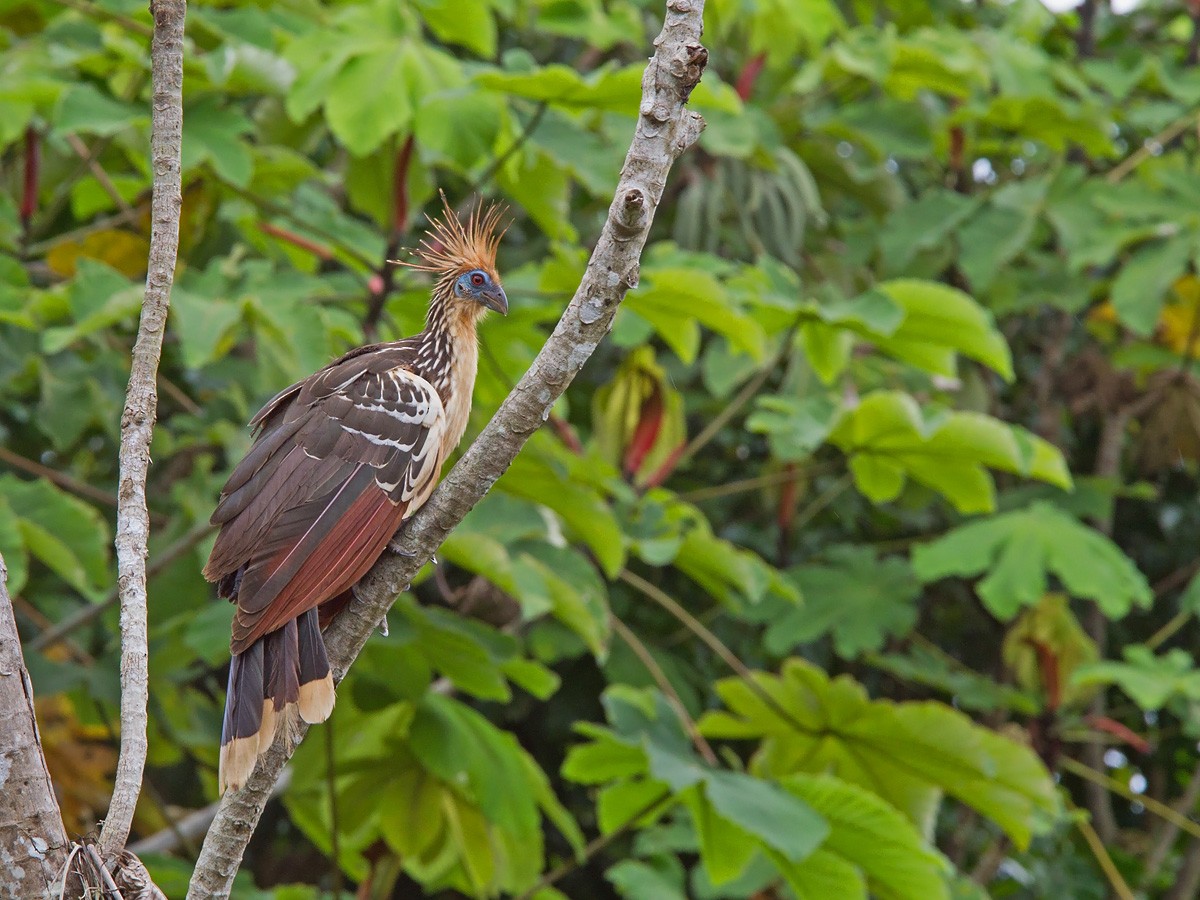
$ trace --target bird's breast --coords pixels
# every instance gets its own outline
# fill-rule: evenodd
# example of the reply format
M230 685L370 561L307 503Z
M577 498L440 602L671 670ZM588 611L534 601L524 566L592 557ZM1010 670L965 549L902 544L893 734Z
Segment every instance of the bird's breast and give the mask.
M471 408L473 389L477 371L478 356L477 345L472 341L456 353L449 371L447 394L443 394L447 420L447 438L446 455L458 445L465 431L469 418Z

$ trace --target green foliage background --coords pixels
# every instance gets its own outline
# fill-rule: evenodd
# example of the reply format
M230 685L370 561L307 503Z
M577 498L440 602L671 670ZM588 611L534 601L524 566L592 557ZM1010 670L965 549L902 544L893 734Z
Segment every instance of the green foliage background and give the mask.
M1035 0L708 0L705 31L712 62L692 100L709 128L674 170L640 274L610 337L507 475L453 536L342 685L336 715L298 750L290 785L253 842L235 896L307 897L356 884L365 897L904 898L1187 896L1196 865L1200 673L1195 669L1200 388L1192 369L1200 327L1199 25L1196 4L1149 0L1123 16L1092 0L1081 13L1053 14ZM249 445L245 422L267 397L356 343L419 329L429 284L383 263L416 241L439 186L458 204L476 192L508 202L513 220L500 257L512 315L487 321L471 433L478 430L534 356L575 286L604 216L637 111L641 70L663 10L650 0L377 0L343 3L193 1L187 14L182 255L164 358L151 476L151 760L138 830L143 837L213 798L230 613L198 575L212 537L203 528L227 471ZM104 812L119 672L111 545L119 418L144 269L148 224L149 17L143 0L0 1L0 539L70 829L86 833ZM181 897L196 848L147 858L165 891ZM94 606L103 611L50 646L37 633Z

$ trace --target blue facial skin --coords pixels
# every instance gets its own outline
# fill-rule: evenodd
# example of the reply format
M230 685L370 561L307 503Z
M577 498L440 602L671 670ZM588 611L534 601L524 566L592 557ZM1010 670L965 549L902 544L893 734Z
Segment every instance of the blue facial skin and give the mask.
M508 311L508 304L506 296L501 286L486 272L478 268L467 272L460 276L456 282L455 291L459 297L474 300L481 303L489 309L505 315Z

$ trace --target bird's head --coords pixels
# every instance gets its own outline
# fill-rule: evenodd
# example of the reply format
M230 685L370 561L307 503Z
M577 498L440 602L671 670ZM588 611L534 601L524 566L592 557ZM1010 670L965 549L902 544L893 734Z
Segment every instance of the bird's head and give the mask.
M504 314L508 313L508 304L506 296L497 276L491 271L481 268L476 268L461 274L455 281L453 291L457 300L481 304L488 309Z
M433 295L448 307L449 311L474 319L488 310L508 314L508 302L496 268L496 256L499 243L508 226L501 227L502 207L493 204L485 208L481 200L463 224L442 193L443 213L435 218L429 218L430 228L415 251L420 261L400 263L416 270L429 272L438 276Z

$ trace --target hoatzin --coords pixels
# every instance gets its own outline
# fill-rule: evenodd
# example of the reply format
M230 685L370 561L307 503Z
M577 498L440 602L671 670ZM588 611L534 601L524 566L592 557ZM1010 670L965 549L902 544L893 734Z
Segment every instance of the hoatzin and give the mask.
M226 482L211 522L221 528L203 574L237 607L232 626L232 658L221 742L219 780L222 791L243 786L292 704L305 723L323 722L333 710L334 684L321 630L350 600L350 591L381 554L401 525L431 496L443 464L462 437L468 419L478 359L476 324L487 309L507 314L507 300L494 264L501 235L499 209L477 207L464 226L443 197L444 212L416 251L420 260L406 265L436 276L424 331L407 339L360 347L279 393L251 420L257 440Z

